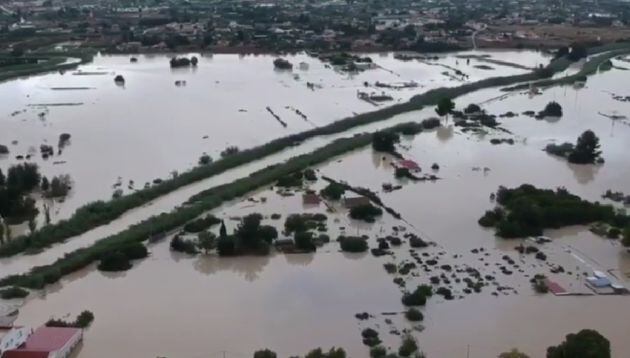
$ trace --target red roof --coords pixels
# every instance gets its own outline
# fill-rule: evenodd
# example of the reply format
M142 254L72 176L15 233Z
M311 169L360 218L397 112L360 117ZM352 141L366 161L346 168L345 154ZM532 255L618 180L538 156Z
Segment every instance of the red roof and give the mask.
M50 327L42 326L37 329L29 336L24 344L19 348L5 352L2 358L47 358L50 352L54 352L64 347L77 336L81 334L81 330L77 328L61 327Z
M416 170L420 169L419 165L414 161L412 160L403 160L398 163L401 167L412 170Z

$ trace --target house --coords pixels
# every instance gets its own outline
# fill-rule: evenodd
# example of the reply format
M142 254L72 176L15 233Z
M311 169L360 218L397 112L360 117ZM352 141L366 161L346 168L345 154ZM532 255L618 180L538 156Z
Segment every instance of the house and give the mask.
M65 358L70 357L73 352L82 339L83 332L80 328L60 327L49 327L43 326L38 328L28 337L24 343L17 348L8 350L2 354L2 358Z
M402 160L397 163L398 167L405 168L411 171L420 171L421 169L419 165L414 161L413 160L405 159L407 160Z
M321 201L321 199L318 194L312 193L306 193L302 195L303 200L303 204L306 205L319 205Z
M349 209L359 206L367 205L370 204L370 199L366 197L362 196L358 196L360 197L355 197L345 198L344 201L344 206Z
M606 277L602 277L592 276L591 277L587 277L586 280L589 284L596 288L600 288L609 287L611 284L610 280Z
M0 327L0 357L3 357L3 353L10 350L15 349L24 344L27 339L33 330L23 327Z

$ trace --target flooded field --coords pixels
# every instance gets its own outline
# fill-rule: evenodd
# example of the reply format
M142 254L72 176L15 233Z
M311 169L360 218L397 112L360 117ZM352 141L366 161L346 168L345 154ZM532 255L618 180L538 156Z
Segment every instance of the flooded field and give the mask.
M167 55L140 55L137 63L130 63L130 56L96 56L93 63L81 66L77 70L19 79L0 84L0 92L5 100L0 105L0 144L8 145L11 153L0 159L0 168L4 169L16 161L16 155L32 155L31 160L39 163L46 175L70 174L75 183L71 194L62 205L56 203L52 211L52 220L69 217L78 206L94 200L111 198L116 186L126 192L143 187L157 178L167 178L175 171L183 171L197 164L199 158L204 152L216 159L226 147L234 145L244 149L265 143L272 139L301 131L404 100L432 88L451 86L488 77L527 72L522 68L491 64L475 59L466 64L466 60L453 55L441 56L439 61L400 61L390 53L370 55L379 67L355 75L341 72L318 60L302 54L287 57L294 65L294 71L274 71L273 56L203 55L196 68L170 69ZM495 52L467 52L462 54L489 55L527 67L534 67L549 60L544 54L526 51L499 51ZM56 145L61 133L71 133L71 141L61 153L44 162L39 154L40 144ZM358 98L357 91L391 96L392 100L376 106ZM376 87L376 81L390 86L415 83L416 87L397 89ZM286 129L268 113L267 106L287 124ZM114 84L115 75L125 76L124 87ZM490 65L492 69L477 69L475 65ZM459 70L468 77L456 75L455 70ZM300 63L306 63L307 69L298 68ZM175 81L184 81L185 85L176 86ZM306 120L296 113L296 109L306 116ZM306 83L316 84L311 90Z
M526 92L506 95L494 88L455 99L458 110L473 102L493 114L542 110L550 100L562 104L564 115L561 119L539 120L523 115L498 119L506 131L488 130L486 134L465 133L450 120L440 128L402 139L400 154L419 163L423 172L434 173L441 180L418 183L396 180L390 158L367 148L331 160L317 167L318 181L309 186L316 191L325 185L321 175L371 189L402 216L403 221L386 214L371 225L350 220L346 209L334 205L335 212L327 212L325 205L303 205L301 192L285 197L267 187L213 211L233 231L240 216L259 211L280 231L288 213L327 213L327 232L333 240L312 254L273 254L268 257L219 258L214 255L187 256L169 251L168 239L149 246L151 256L122 274L105 274L91 266L32 296L21 309L17 323L36 326L51 317L74 316L85 308L95 313L94 325L87 330L81 356L187 357L218 356L250 356L255 349L269 347L283 356L303 353L314 347L343 346L351 357L367 357L369 349L361 343L361 330L367 326L378 330L385 346L397 349L402 332L410 330L428 357L492 357L515 346L533 357L543 357L547 346L559 343L566 334L585 328L595 328L611 341L613 357L624 357L630 349L626 334L630 320L630 301L627 296L562 296L536 294L528 280L541 272L572 292L593 294L584 284L584 274L597 270L610 273L621 285L630 286L630 256L618 241L597 237L583 226L545 232L554 241L536 246L548 256L544 261L514 250L521 241L499 239L476 223L484 211L495 206L489 197L501 185L511 187L526 183L548 188L561 187L594 202L608 189L630 193L630 163L627 159L630 125L627 119L605 117L630 114L630 103L615 100L612 93L626 96L630 72L614 69L589 78L584 88L562 87L547 89L535 97ZM237 121L239 113L253 118L239 129L208 124L207 130L226 130L221 141L179 141L177 135L197 138L204 129L173 123L162 152L153 152L159 169L149 175L162 176L169 170L193 165L202 151L214 154L228 144L245 146L262 143L285 132L306 129L309 124L297 119L284 130L264 115L264 106L274 104L267 97L244 100L248 113L225 108L226 99L216 111L182 112L180 121L211 116L217 121ZM331 113L308 116L319 125L373 107L356 99L356 91L364 81L393 81L384 70L378 79L375 72L367 72L352 79L299 56L293 61L310 61L309 72L296 81L291 75L274 73L266 56L229 60L250 62L242 68L253 76L274 76L264 80L286 90L284 101L294 97L305 114L307 105L302 88L309 75L337 78L338 92L322 90L312 106ZM1 272L21 273L33 265L49 263L66 252L83 246L151 214L171 209L199 190L249 174L247 170L235 170L138 209L115 222L36 255L0 261ZM369 236L370 247L376 247L377 237L415 233L433 245L412 251L407 243L391 248L392 256L341 253L335 239L339 233ZM587 128L600 137L605 165L573 165L542 151L548 143L573 142ZM435 275L454 292L452 301L435 294L422 310L425 320L414 326L403 318L402 291L430 281ZM161 142L135 133L140 127L115 135L114 124L107 150L92 152L95 164L110 155L141 173L138 150L151 150L152 144L132 146L133 138ZM313 140L269 160L278 160L308 151L338 137L436 116L432 107L329 137ZM91 68L107 67L126 76L126 89L116 88L109 77L101 83L115 96L116 91L132 91L133 76L159 78L156 72L141 73L125 57L99 58ZM199 73L221 63L223 56L203 58L196 74L186 72L188 87L175 89L171 79L151 88L191 91ZM104 185L101 195L111 195L111 181L119 174L90 174L94 178L84 190L78 179L75 196ZM479 273L486 283L480 293L466 292L464 281L471 269ZM406 66L426 66L395 60L389 55L377 59L378 64L404 74ZM41 133L57 133L36 118L22 122L15 117L2 122L18 126L41 126ZM72 143L61 157L86 156L75 128ZM388 274L382 264L418 263L407 274ZM433 87L432 81L413 71L403 78ZM159 60L140 57L140 63L168 73ZM496 57L528 66L540 58ZM59 124L66 120L78 126L81 120L66 112L57 114ZM491 145L491 138L513 138L514 144ZM228 69L214 74L223 85L230 81ZM384 193L383 183L401 184L401 190ZM146 131L164 131L142 119ZM59 108L60 112L82 110L88 107L77 106ZM439 81L441 70L435 72L435 87L450 83ZM364 321L354 317L363 311L373 316ZM401 100L415 92L396 92ZM269 219L274 212L283 215L279 221ZM333 110L328 101L339 101L341 105ZM559 264L566 270L562 273L552 272ZM405 289L392 281L401 277ZM247 130L257 139L247 142ZM439 171L431 171L432 163L439 163ZM122 127L123 118L111 118ZM137 101L150 101L138 93ZM55 107L46 121L53 121ZM156 113L156 121L168 121ZM125 147L135 149L122 155ZM129 331L143 332L130 337ZM519 69L508 67L506 74Z

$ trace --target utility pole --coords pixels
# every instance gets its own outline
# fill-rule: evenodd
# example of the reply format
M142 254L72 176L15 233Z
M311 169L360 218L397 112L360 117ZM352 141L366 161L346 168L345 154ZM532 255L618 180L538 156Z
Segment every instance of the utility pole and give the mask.
M470 346L468 343L467 348L467 358L470 358Z

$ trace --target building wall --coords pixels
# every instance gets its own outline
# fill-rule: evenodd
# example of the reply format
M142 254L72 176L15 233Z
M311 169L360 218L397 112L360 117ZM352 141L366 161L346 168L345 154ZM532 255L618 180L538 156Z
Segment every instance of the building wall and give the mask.
M48 356L51 358L68 358L72 354L74 350L81 341L83 336L83 330L78 330L76 334L66 343L66 345L57 351L53 352Z
M0 341L0 357L5 351L9 350L14 349L23 344L32 332L32 330L28 328L22 327L13 327Z

